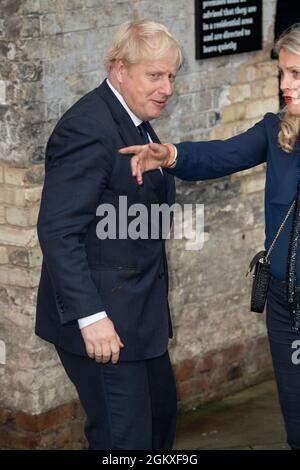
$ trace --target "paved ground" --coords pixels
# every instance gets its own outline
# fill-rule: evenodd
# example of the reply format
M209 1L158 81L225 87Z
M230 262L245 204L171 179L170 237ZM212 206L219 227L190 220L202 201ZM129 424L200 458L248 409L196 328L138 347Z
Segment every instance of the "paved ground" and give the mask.
M218 402L205 405L198 410L181 416L179 418L174 449L183 450L195 449L200 450L215 450L219 449L242 450L276 450L289 449L285 441L286 437L279 407L275 382L270 380L223 399Z

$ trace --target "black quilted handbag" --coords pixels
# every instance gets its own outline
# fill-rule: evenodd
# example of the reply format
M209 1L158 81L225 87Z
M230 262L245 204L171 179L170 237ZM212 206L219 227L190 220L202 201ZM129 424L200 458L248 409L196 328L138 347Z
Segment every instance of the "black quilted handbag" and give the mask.
M253 275L253 281L251 295L250 310L258 313L262 313L264 309L266 301L268 288L270 277L270 264L267 258L266 259L267 253L266 251L261 251L255 255L250 264L247 275L254 270Z
M265 306L267 295L270 278L270 263L269 261L271 253L285 225L287 220L295 205L296 200L294 200L287 213L284 220L280 226L276 235L268 251L261 251L256 254L251 261L247 272L246 276L253 271L253 281L251 295L250 306L250 310L254 312L261 313L263 312Z

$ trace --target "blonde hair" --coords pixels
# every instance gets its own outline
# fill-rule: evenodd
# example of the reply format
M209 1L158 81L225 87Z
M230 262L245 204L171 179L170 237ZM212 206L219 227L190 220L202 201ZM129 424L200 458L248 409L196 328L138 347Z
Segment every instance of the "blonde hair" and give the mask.
M283 108L283 116L281 120L279 133L278 137L278 141L281 148L287 152L291 153L295 148L299 134L300 128L300 117L292 115L288 112L287 108ZM279 54L280 50L283 49L289 52L300 56L300 23L296 23L296 24L284 31L278 39L275 44L275 51Z
M172 48L176 57L176 65L178 70L183 62L183 57L181 49L176 39L171 34L166 27L159 23L145 20L138 21L123 23L119 28L113 38L108 48L104 58L104 64L107 71L109 73L116 60L121 59L127 62L128 65L137 64L144 60L154 59L155 60L164 57Z

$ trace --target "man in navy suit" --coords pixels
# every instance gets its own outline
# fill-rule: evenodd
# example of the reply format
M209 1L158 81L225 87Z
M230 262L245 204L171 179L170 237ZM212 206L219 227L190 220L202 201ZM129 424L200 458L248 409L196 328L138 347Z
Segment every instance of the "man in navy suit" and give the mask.
M132 178L129 158L124 158L118 151L121 147L159 140L148 121L159 117L173 93L176 74L182 63L182 54L177 42L164 26L151 21L138 21L122 25L109 46L105 59L108 78L96 89L84 96L64 114L56 126L47 144L45 167L45 179L38 222L38 233L43 255L43 263L38 293L36 328L37 335L54 344L66 372L76 388L87 417L85 431L91 449L171 449L175 431L176 411L176 388L168 354L168 338L173 335L168 303L168 278L164 238L161 234L157 237L132 237L125 233L133 219L125 213L120 200L126 198L127 207L142 203L149 211L153 205L165 203L171 206L175 200L174 177L159 169L145 175L143 186L139 187ZM105 236L105 213L107 206L114 209L116 216L115 236ZM151 221L142 221L144 232L151 233Z

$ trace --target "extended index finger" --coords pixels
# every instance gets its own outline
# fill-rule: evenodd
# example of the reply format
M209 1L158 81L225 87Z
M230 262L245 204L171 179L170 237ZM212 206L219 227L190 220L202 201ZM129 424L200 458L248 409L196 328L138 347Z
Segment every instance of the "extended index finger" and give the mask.
M139 153L142 149L143 146L139 145L135 145L135 146L124 147L120 149L119 150L120 153L125 154L135 154Z

